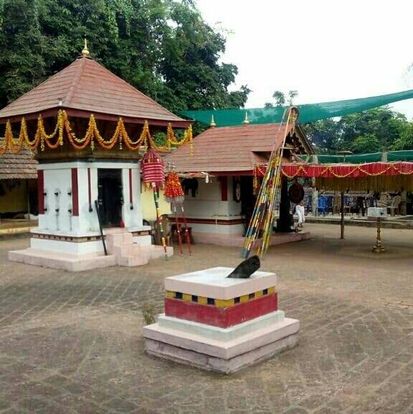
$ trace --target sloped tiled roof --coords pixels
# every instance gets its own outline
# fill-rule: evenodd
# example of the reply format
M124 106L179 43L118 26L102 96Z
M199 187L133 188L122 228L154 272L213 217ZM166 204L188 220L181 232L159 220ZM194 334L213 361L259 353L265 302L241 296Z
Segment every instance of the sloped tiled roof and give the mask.
M38 163L33 157L32 153L27 149L22 149L19 153L15 154L7 152L0 156L0 180L11 179L37 179L37 174L36 167Z
M82 111L142 119L143 120L160 120L170 122L186 122L178 117L144 94L90 58L81 57L68 66L33 89L20 97L0 111L0 119L36 113L55 108L73 109Z
M193 141L191 155L191 147L189 144L182 146L166 157L166 160L174 164L178 172L197 172L201 171L210 172L221 172L252 171L257 163L265 162L275 145L280 146L282 142L285 131L285 127L278 124L263 124L259 125L245 125L234 127L220 127L210 128L199 135Z

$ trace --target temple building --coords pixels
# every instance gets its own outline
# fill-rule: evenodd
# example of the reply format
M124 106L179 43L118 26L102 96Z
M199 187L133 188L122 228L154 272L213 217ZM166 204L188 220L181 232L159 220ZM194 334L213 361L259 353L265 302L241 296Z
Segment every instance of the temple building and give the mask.
M279 124L250 124L246 121L243 125L227 127L211 127L196 137L191 145L185 145L167 156L167 161L174 165L176 171L184 177L183 184L186 193L184 207L195 242L240 246L254 208L262 174L260 167L266 168L271 152L281 146L286 132L287 136L285 143L283 162L293 162L298 155L314 154L314 150L299 125L287 131ZM288 221L289 207L287 178L283 176L282 180L278 230L284 232L289 229Z
M0 126L4 132L4 142L0 141L0 154L7 152L18 152L28 146L33 151L38 162L37 171L39 224L31 233L30 249L9 253L9 259L71 270L83 270L89 268L116 264L132 266L147 263L148 259L164 254L151 245L150 228L142 223L140 159L152 141L151 134L173 128L186 128L190 126L189 122L173 114L92 59L86 45L81 57L65 68L13 102L0 111Z

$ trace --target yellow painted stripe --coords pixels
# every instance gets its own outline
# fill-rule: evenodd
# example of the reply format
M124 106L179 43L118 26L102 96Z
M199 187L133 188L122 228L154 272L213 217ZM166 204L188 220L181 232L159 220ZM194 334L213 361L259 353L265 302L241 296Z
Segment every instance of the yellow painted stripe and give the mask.
M192 302L192 296L193 295L184 293L183 296L182 300L186 302Z
M209 305L211 306L215 306L219 308L225 308L233 306L239 303L246 303L261 297L264 296L264 290L259 290L261 291L253 292L254 297L250 298L249 294L241 296L235 304L235 298L229 299L215 299L215 305ZM182 293L182 299L177 299L186 302L192 302L192 294ZM170 291L165 291L165 298L176 299L176 292ZM206 297L198 296L198 300L197 303L204 305L208 305L208 298ZM277 292L275 287L270 287L266 289L267 291L267 295L273 294Z
M224 308L229 307L234 305L234 299L229 299L225 300L219 299L215 299L215 306L219 308Z
M207 298L205 297L198 297L198 303L203 305L207 305Z
M250 299L249 300L249 295L244 295L240 297L240 303L245 303L249 301Z

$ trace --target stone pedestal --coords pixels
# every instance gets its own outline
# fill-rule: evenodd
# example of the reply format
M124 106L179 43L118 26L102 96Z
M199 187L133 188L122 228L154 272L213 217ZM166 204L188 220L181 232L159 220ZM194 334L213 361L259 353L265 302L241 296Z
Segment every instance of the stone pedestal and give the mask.
M146 351L151 354L204 369L227 373L235 372L247 366L266 359L283 350L292 347L298 342L299 321L285 317L284 312L278 309L278 300L276 288L277 276L273 273L257 271L248 279L230 279L226 277L234 269L223 267L217 267L196 272L165 278L165 314L160 315L157 323L144 327L144 334Z

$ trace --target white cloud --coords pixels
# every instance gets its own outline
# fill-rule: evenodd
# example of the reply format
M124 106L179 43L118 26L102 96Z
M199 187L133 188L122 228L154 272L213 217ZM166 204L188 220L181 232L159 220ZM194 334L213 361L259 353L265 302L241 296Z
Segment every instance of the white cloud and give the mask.
M213 26L219 21L218 27L228 28L226 52L222 61L237 64L239 70L236 86L246 84L253 90L247 103L247 107L260 107L272 99L272 93L276 90L287 91L294 88L300 92L296 103L312 103L364 97L384 94L413 88L413 76L406 76L408 67L413 61L413 26L410 19L413 14L413 2L402 0L385 1L361 0L297 0L293 2L274 0L257 0L253 2L237 0L197 0L197 6L205 20ZM395 109L406 113L410 119L413 115L413 100L394 105Z

